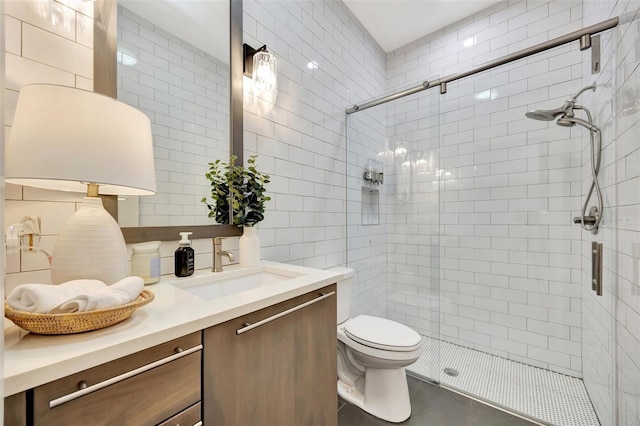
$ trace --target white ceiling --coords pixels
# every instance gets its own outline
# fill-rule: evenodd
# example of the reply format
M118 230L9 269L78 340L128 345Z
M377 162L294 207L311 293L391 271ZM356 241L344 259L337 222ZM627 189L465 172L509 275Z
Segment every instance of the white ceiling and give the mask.
M348 7L385 51L389 52L473 14L503 0L344 0Z

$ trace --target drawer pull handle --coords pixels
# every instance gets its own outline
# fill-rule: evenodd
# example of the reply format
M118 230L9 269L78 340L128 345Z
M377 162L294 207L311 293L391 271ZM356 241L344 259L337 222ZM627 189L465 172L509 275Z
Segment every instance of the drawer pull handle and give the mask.
M78 382L78 389L82 390L83 389L87 388L88 386L88 385L85 380Z
M179 347L174 348L174 352L177 354L183 352L184 350L184 349L178 346Z
M80 390L71 393L52 400L49 403L49 408L51 409L63 404L74 400L83 396L117 383L160 366L198 351L203 350L203 345L199 345L148 364L142 366L119 375L87 387L84 381L79 383ZM84 389L81 387L83 382L85 385Z
M328 293L321 293L317 298L301 304L272 316L259 321L252 324L248 323L243 323L243 328L236 330L236 334L239 335L249 331L267 323L282 317L313 304L332 296L335 295L335 291Z

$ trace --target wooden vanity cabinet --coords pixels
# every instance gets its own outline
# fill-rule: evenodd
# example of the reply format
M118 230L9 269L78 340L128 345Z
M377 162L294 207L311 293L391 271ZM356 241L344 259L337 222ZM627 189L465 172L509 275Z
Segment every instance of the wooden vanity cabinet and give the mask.
M202 416L201 415L201 402L199 402L186 409L167 420L159 424L158 426L171 426L202 425L201 420Z
M4 426L27 426L27 415L26 392L21 392L4 398Z
M50 426L61 425L142 425L171 424L170 419L175 416L190 420L192 425L200 422L201 378L200 372L202 356L201 333L197 332L102 365L63 378L33 389L33 424Z
M324 288L206 329L203 334L204 355L203 366L203 421L205 425L226 426L250 425L255 426L289 425L294 426L326 426L337 425L337 397L336 384L337 372L336 301L335 284Z

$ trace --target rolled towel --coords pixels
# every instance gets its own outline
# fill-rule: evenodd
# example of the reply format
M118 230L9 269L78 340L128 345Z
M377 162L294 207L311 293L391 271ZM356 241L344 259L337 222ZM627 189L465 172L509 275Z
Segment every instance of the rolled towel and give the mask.
M70 299L64 301L53 308L50 312L55 314L64 313L83 312L104 309L121 306L131 302L139 296L144 287L144 282L141 277L131 276L123 279L107 287L94 292L89 292L77 295Z
M136 276L129 276L109 286L108 285L108 289L115 290L125 293L129 299L128 303L138 298L144 288L144 281L142 277Z
M108 287L102 281L89 279L81 279L66 282L58 285L44 284L24 284L17 287L8 295L6 302L11 308L22 311L33 313L48 313L59 304L80 294L84 294L102 290Z

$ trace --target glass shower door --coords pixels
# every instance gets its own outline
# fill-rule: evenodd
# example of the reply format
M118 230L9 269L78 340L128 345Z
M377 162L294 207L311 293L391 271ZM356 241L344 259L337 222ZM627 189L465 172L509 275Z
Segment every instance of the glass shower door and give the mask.
M440 268L439 177L441 173L439 157L440 118L438 94L434 91L425 91L410 97L397 100L349 115L347 119L347 261L356 274L353 312L380 315L406 325L417 331L425 342L423 354L418 362L407 368L410 374L435 382L439 382L440 362L439 350L440 334ZM384 174L377 182L365 178L368 172Z
M440 189L441 209L442 368L441 381L444 385L552 424L565 425L597 425L598 421L582 381L581 346L581 302L582 284L581 227L572 222L582 205L581 189L583 142L581 130L556 125L555 121L538 121L524 116L531 109L555 109L583 88L583 78L574 70L582 68L582 55L577 45L565 45L451 83L442 98L441 177Z

